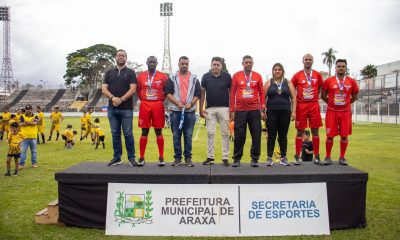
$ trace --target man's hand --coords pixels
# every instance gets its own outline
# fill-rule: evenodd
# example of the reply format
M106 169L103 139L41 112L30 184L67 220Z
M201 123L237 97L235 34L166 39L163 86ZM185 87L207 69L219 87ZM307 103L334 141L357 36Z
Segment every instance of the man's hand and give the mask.
M235 112L230 112L230 121L234 121L235 117Z
M185 108L186 110L190 110L192 108L192 104L190 102L186 104Z
M264 121L266 121L266 113L263 111L261 111L261 119Z
M200 110L200 117L205 118L207 113L205 110Z
M117 97L113 97L112 100L112 102L113 106L117 107L118 106L123 102L121 98Z

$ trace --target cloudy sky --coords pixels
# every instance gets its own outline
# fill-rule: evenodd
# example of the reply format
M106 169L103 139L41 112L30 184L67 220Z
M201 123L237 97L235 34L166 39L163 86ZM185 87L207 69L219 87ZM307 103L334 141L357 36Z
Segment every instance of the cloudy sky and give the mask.
M173 72L177 70L177 61L180 56L185 55L190 58L190 70L201 77L209 68L211 56L224 56L229 71L233 73L242 69L241 62L243 56L247 54L253 56L255 64L253 70L259 72L264 77L271 73L271 67L276 62L280 62L285 66L288 77L302 68L301 60L304 53L313 53L315 70L329 71L322 63L321 53L331 48L338 51L337 58L346 58L351 73L355 75L367 64L379 65L400 59L400 0L338 0L334 1L316 0L288 0L272 1L248 0L174 0L174 15L171 19L171 55ZM41 79L47 83L46 87L57 87L62 85L66 67L66 56L70 53L82 48L101 43L125 49L129 59L144 64L147 56L154 55L158 57L160 70L162 65L163 51L163 20L159 15L159 5L161 1L115 0L2 0L0 4L11 6L11 52L14 75L20 82L38 84Z

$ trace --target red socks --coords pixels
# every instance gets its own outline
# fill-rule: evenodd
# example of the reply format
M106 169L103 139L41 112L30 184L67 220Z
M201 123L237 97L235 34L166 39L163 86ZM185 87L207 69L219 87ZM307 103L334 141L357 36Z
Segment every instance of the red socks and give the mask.
M162 158L163 158L164 150L164 140L163 135L157 135L156 137L159 153L159 157Z
M300 154L302 147L303 138L302 137L298 137L298 135L295 139L295 146L296 156L298 156L299 158Z
M345 153L348 145L348 140L341 140L340 143L340 158L344 158Z
M314 154L315 156L319 155L319 149L320 141L319 136L313 136L312 138L313 148Z
M331 157L331 152L333 145L333 140L331 140L327 139L326 142L326 157L329 158Z
M147 136L143 136L143 134L140 138L140 158L144 158L146 148L147 144L148 138Z

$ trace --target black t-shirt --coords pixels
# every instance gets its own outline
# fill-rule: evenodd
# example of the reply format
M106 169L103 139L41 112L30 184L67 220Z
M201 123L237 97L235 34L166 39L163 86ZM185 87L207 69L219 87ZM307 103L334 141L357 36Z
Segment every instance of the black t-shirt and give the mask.
M215 107L229 107L229 93L232 81L230 73L222 72L217 78L210 72L203 75L201 83L201 87L205 89L206 93L206 108Z
M116 67L107 71L105 75L103 83L108 85L108 89L114 97L122 97L130 88L130 84L137 84L136 74L134 70L129 68L125 66L124 68L119 71ZM133 101L132 97L131 97L123 102L116 108L123 109L133 109ZM109 107L113 107L111 100L109 100Z
M313 146L312 141L303 141L302 148L302 157L301 155L302 161L312 161L313 154L307 154L305 151L305 149L308 149L309 151L313 151Z

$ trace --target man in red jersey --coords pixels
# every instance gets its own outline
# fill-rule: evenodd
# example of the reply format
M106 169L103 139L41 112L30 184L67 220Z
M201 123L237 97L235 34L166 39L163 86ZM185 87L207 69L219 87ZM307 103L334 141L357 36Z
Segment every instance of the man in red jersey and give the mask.
M322 87L321 97L327 104L327 110L325 120L325 124L327 137L326 142L326 156L324 160L321 164L324 165L329 165L332 163L331 156L331 151L333 144L333 138L339 134L341 138L340 143L340 151L339 164L343 165L347 165L347 162L344 156L348 145L348 137L352 132L352 119L351 104L358 99L359 88L355 80L347 76L346 77L347 65L347 61L344 59L338 59L336 62L336 76L333 76L325 80Z
M261 132L261 119L265 120L265 101L262 78L259 73L252 71L253 64L253 60L251 56L245 55L242 62L243 67L243 71L240 71L233 75L230 93L230 120L235 122L234 131L235 138L234 141L233 162L232 167L240 167L240 161L243 155L243 149L246 139L247 123L249 128L252 139L251 153L251 166L258 167L258 160L260 156Z
M304 68L292 77L291 81L297 92L296 120L295 125L297 132L295 142L295 166L300 164L299 158L302 147L304 131L308 126L311 128L312 136L312 141L314 149L314 163L318 164L320 163L319 150L320 141L319 136L319 129L322 125L322 121L320 113L319 99L319 95L323 82L322 76L319 72L312 69L313 61L313 57L310 53L303 56L303 61Z
M163 154L164 154L164 139L162 133L162 128L164 128L165 122L165 111L163 102L165 98L164 90L168 79L167 75L156 70L157 64L157 57L151 56L147 58L148 70L139 74L137 79L138 83L137 87L138 97L141 101L140 104L138 126L143 129L140 139L140 157L138 162L138 166L143 166L145 163L145 151L148 139L148 135L150 127L154 127L156 135L156 139L159 152L159 166L165 166Z

